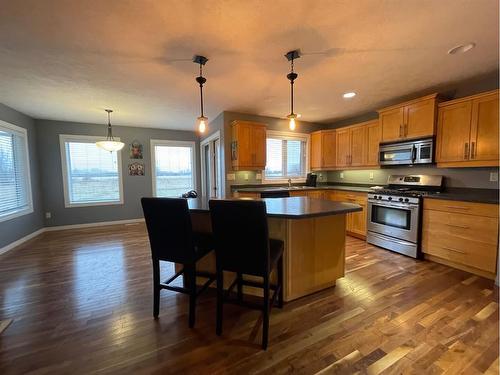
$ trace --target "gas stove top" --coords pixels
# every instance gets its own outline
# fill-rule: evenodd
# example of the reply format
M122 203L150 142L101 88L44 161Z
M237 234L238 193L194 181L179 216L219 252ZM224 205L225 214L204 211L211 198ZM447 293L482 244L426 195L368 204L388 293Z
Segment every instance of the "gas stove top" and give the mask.
M397 188L383 187L385 188L373 190L372 194L385 195L397 196L406 197L413 197L418 198L424 196L438 193L439 192L428 190L411 190L407 188Z

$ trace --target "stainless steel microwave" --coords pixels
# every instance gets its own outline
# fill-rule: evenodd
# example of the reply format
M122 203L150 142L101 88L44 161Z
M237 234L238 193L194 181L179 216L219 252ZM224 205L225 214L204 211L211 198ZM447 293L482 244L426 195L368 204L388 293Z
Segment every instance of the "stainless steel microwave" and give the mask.
M431 138L427 139L423 139L419 140L388 144L381 144L379 150L379 165L404 165L425 164L429 164L434 162L433 156L434 140Z

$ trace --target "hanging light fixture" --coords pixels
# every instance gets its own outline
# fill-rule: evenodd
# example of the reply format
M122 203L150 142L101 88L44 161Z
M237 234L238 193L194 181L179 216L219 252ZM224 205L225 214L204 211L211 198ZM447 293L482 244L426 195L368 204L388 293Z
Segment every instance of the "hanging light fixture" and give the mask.
M107 134L106 140L96 142L96 146L110 152L117 151L121 150L124 146L125 145L123 142L117 141L114 138L112 134L112 127L110 121L110 114L114 111L110 109L104 109L107 113L108 117L108 121Z
M193 58L193 62L199 65L199 73L200 73L198 77L196 77L196 81L199 85L200 89L200 103L201 115L197 119L198 129L200 133L205 133L206 129L208 118L204 116L203 90L203 86L206 82L206 78L203 77L202 67L205 65L208 60L206 57L199 55L195 55Z
M296 120L299 116L294 113L294 81L298 76L298 74L294 72L294 59L300 58L300 50L294 50L288 52L285 56L291 65L291 70L287 77L290 81L291 89L291 113L287 117L289 120L289 127L291 131L295 130L296 126Z

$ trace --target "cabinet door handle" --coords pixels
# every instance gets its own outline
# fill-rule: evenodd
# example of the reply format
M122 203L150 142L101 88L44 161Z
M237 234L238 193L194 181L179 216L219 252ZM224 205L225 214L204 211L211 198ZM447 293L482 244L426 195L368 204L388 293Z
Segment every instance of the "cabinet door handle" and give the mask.
M452 248L443 246L444 249L454 252L462 254L466 254L466 252Z
M470 158L473 159L475 158L475 142L471 142L471 147Z
M402 124L400 124L399 135L399 137L402 137Z
M467 160L468 159L469 151L469 145L467 141L464 146L464 160Z
M469 229L469 226L461 225L452 224L446 223L445 225L452 227L464 229Z

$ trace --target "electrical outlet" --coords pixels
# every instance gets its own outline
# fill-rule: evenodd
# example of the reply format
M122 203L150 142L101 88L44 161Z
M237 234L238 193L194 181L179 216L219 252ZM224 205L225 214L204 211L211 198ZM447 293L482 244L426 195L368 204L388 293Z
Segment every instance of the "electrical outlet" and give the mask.
M498 172L491 172L490 175L490 179L489 177L490 182L498 182Z
M344 174L342 171L340 174L340 178L343 179L344 178Z
M230 181L234 181L235 179L235 174L233 173L229 173L231 174L227 174L227 180Z
M374 175L373 172L370 172L369 175L369 179L372 180L374 179Z
M48 219L52 218L51 217L51 212L46 212L45 214L45 218Z
M262 176L259 172L258 174L257 172L256 177L257 180L261 180L262 178Z
M247 182L249 179L249 175L247 174L245 174L244 177Z

